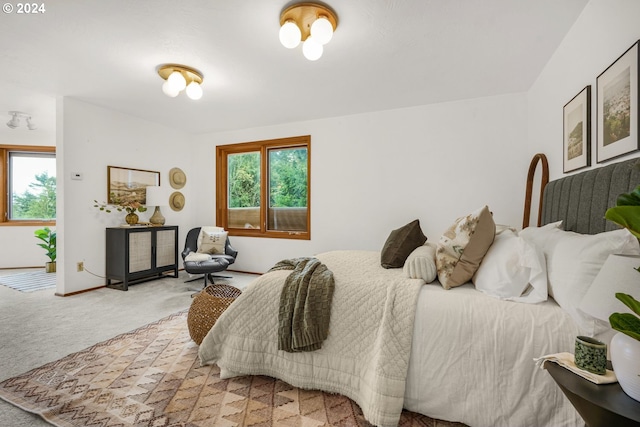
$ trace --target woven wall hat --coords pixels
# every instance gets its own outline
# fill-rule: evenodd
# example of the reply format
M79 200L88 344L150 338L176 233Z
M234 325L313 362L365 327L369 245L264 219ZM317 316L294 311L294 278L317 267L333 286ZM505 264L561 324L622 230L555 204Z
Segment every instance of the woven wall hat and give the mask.
M181 211L183 208L185 204L185 199L184 195L180 192L176 192L171 193L169 200L169 204L172 210L177 211Z
M169 172L169 179L171 187L175 189L179 189L183 188L186 183L187 178L184 172L180 168L174 167Z

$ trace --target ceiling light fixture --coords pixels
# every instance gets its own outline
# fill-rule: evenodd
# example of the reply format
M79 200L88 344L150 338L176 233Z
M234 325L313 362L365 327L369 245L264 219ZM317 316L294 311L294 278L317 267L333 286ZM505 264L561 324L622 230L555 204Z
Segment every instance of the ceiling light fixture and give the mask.
M329 7L315 3L304 2L293 5L283 10L280 17L280 26L279 37L280 41L284 47L291 49L297 47L303 40L303 55L309 60L314 61L320 58L323 53L323 46L327 44L331 39L338 23L337 15Z
M13 117L7 122L7 126L12 129L16 129L20 124L20 118L24 118L26 122L26 125L29 130L34 130L37 128L35 124L33 124L31 116L27 113L16 111L10 111L7 113Z
M157 67L157 72L165 81L162 87L163 92L170 97L176 97L183 89L190 99L197 100L201 98L203 94L201 86L203 80L203 76L201 72L193 68L177 64L162 64Z

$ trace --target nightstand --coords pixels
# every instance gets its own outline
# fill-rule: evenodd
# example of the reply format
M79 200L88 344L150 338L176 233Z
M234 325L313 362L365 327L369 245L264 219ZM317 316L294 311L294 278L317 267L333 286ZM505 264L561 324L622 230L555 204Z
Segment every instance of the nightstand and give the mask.
M588 427L625 427L629 426L640 427L640 403L626 395L618 383L597 385L583 378L555 363L547 361L544 366L583 419Z

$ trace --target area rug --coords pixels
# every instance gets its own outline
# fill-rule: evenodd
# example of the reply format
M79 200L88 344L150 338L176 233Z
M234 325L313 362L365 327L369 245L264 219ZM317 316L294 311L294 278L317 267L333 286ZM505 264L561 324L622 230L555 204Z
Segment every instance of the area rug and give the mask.
M44 271L34 271L36 272L21 273L4 276L0 276L0 284L22 292L30 292L56 287L56 273L47 273Z
M200 367L197 355L198 347L189 337L186 311L165 318L40 367L19 376L0 382L0 397L25 410L39 415L53 425L63 427L93 426L114 427L134 427L291 426L371 426L363 417L359 406L344 396L321 392L299 389L279 380L263 376L247 376L222 380L217 365ZM462 425L430 419L415 413L403 411L399 426L422 426L445 427Z

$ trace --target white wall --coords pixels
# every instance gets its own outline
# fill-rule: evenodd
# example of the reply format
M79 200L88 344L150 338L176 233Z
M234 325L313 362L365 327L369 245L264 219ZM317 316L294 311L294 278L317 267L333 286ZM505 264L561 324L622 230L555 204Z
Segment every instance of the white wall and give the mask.
M43 227L35 226L13 226L1 225L0 230L0 268L33 267L43 266L49 260L44 250L37 246L38 241L34 236L34 231ZM0 144L7 145L50 146L55 146L55 129L50 130L39 128L35 130L27 130L26 125L13 129L3 126L0 130ZM55 110L55 99L42 98L40 108Z
M196 137L194 146L200 155L193 159L198 182L206 184L208 197L202 197L195 219L202 224L214 224L215 213L215 145L311 134L311 241L232 237L232 244L241 252L233 269L254 272L264 272L280 259L308 255L335 249L380 250L391 230L418 218L427 237L435 243L454 219L487 204L493 212L496 222L521 226L527 165L530 159L523 151L526 141L526 115L525 94L515 94L297 123Z
M100 276L104 276L105 262L105 227L116 226L124 222L124 214L116 212L107 214L94 208L93 200L105 201L107 197L107 165L157 171L161 172L161 187L168 187L168 172L173 167L182 167L188 178L192 169L189 150L189 134L69 98L65 98L58 101L58 207L58 261L57 294L66 294L103 285L105 281L86 272L76 272L76 262L83 261L86 269ZM174 212L168 206L161 209L168 225L180 225L179 246L181 251L195 201L191 191L193 187L189 181L182 191L186 199L186 207L180 212ZM72 172L81 172L84 178L80 181L70 179ZM152 209L139 215L144 222L152 213Z
M596 77L601 73L634 43L640 38L640 0L592 0L585 8L528 93L528 137L529 157L538 152L544 152L549 160L550 178L554 179L563 176L563 159L562 155L563 137L563 106L587 85L592 85L592 156L591 167L598 167L604 164L596 164ZM636 157L640 154L636 152L611 161L618 161L627 158Z

